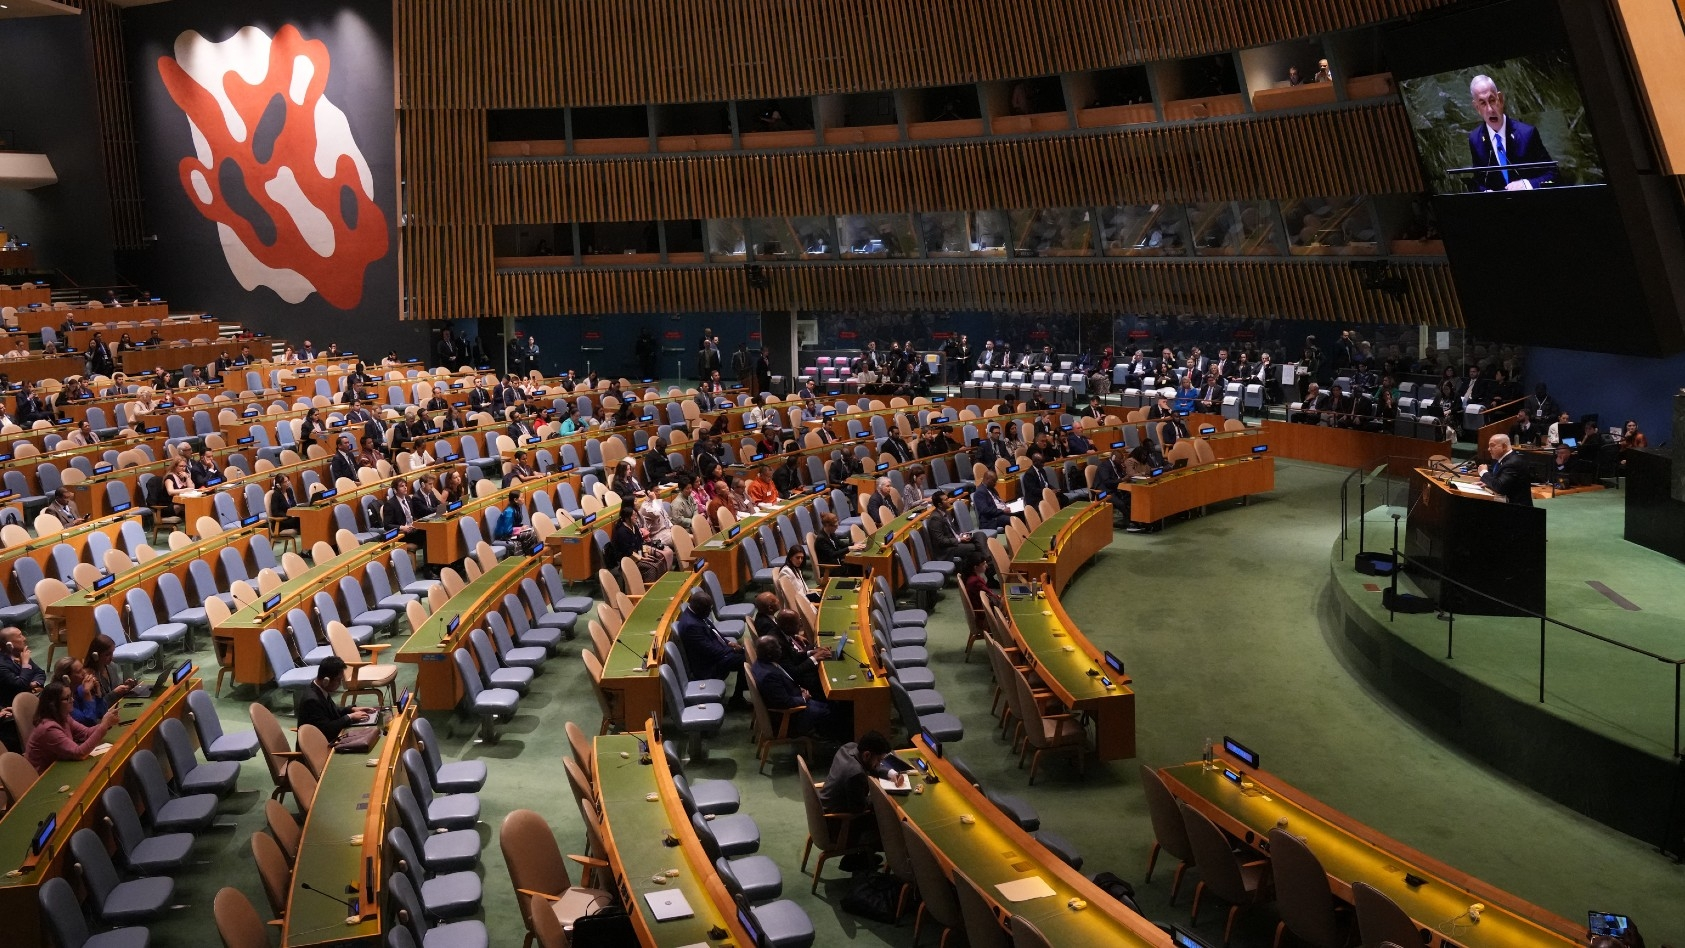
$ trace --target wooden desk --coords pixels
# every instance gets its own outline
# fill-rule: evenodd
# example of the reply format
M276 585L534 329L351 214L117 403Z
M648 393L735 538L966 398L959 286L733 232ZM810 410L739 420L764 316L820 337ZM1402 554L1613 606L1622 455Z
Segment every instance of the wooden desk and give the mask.
M103 533L111 540L114 548L120 548L120 534L122 522L132 518L138 520L139 514L132 510L116 515L109 515L33 540L27 544L0 549L0 585L8 589L16 588L12 578L16 561L21 557L29 557L41 565L46 576L56 576L55 572L48 568L52 548L60 543L68 544L74 550L79 561L84 561L89 536L94 533Z
M595 737L597 771L594 778L602 813L603 841L621 900L644 948L675 948L717 943L708 934L715 925L725 930L732 945L747 946L752 944L738 922L736 912L702 846L678 796L663 753L651 753L647 764L641 760L645 748L653 743L648 731ZM687 918L658 922L642 895L647 892L676 893L682 893L694 914ZM652 883L651 878L676 867L680 872L660 886ZM669 836L680 841L676 849L665 844Z
M1147 481L1122 483L1120 487L1132 493L1131 518L1139 522L1152 523L1176 514L1211 504L1273 490L1274 482L1274 460L1266 454L1250 456L1176 470Z
M38 334L42 328L51 327L58 330L67 319L73 318L77 323L111 319L140 321L147 320L165 320L169 316L168 305L162 302L119 307L90 307L84 304L61 309L51 308L46 301L42 301L41 309L19 309L17 315L20 329L25 333Z
M54 355L36 354L30 356L12 359L4 359L0 366L14 382L38 382L49 379L62 379L86 374L86 364L81 354L69 355Z
M1250 428L1244 431L1219 431L1201 438L1212 450L1215 460L1225 460L1250 457L1255 446L1267 444L1265 430Z
M1328 876L1331 892L1350 904L1352 883L1365 882L1390 898L1432 935L1432 945L1447 945L1447 940L1465 948L1523 948L1527 946L1584 946L1585 926L1562 918L1467 875L1340 813L1267 772L1250 770L1219 757L1217 770L1205 771L1200 761L1159 769L1172 793L1242 842L1267 855L1267 833L1285 818L1288 831L1303 840L1319 859ZM1469 922L1465 911L1476 901L1488 906L1477 925ZM1221 774L1224 766L1240 774L1251 786L1233 784ZM1404 882L1406 872L1429 880L1414 889Z
M157 348L138 349L117 353L119 368L130 376L152 372L157 369L178 370L189 365L205 366L217 358L227 345L218 341L204 344L168 345Z
M375 745L365 754L332 754L319 777L315 799L303 823L297 861L293 868L280 944L282 948L378 942L385 930L381 901L386 873L383 866L384 841L390 798L395 782L407 782L398 757L408 745L415 708L413 701L403 712L397 713ZM352 891L360 909L358 923L347 924L347 908L301 886L305 885L350 900Z
M880 573L890 580L891 588L899 588L905 579L894 552L894 545L899 542L905 542L911 528L915 528L919 520L934 508L926 505L901 514L869 535L865 546L862 550L846 553L845 562L860 567L866 575Z
M542 558L510 556L468 584L408 637L395 653L395 661L416 665L415 702L423 711L446 711L455 708L464 692L450 653L467 646L469 631L474 628L484 628L484 617L498 608L505 595L518 591L521 580L535 576L544 562Z
M157 330L159 337L169 343L202 339L217 340L220 330L220 323L214 320L195 319L191 321L166 320L155 326L117 325L118 321L129 322L122 309L113 309L109 317L104 316L86 326L71 331L67 336L68 344L79 351L86 351L97 331L103 342L114 349L126 332L137 345L150 337L153 330ZM236 340L233 344L233 352L237 353L240 345L247 344Z
M860 578L836 578L827 581L818 610L816 644L835 649L838 635L848 635L847 654L819 664L819 673L827 701L850 701L854 710L854 735L856 740L873 730L883 734L890 734L891 695L888 678L877 658L870 634L871 583ZM873 673L869 680L864 663Z
M40 925L39 888L48 878L65 877L78 885L71 872L70 838L77 830L90 827L103 834L104 809L98 798L110 786L123 785L134 751L150 746L159 727L166 718L185 718L187 693L202 687L199 679L190 677L180 685L159 690L150 699L125 699L120 712L133 722L112 728L105 737L112 749L101 756L78 761L59 761L50 765L22 797L0 818L0 851L7 853L7 860L22 860L37 829L50 814L57 814L58 827L36 866L18 876L0 875L0 918L5 919L8 945L48 945L46 930ZM59 787L69 785L69 793L61 793Z
M361 580L370 563L388 561L392 551L403 544L395 540L381 543L365 544L326 563L316 566L299 576L292 576L273 592L234 612L227 621L213 630L213 642L220 663L232 667L235 685L261 686L276 678L259 641L262 630L273 628L286 634L286 613L297 607L314 616L313 596L325 590L339 603L337 584L339 579L350 576ZM263 603L277 596L281 597L273 609L264 610Z
M116 469L105 474L94 475L71 487L78 509L86 515L98 517L111 513L105 485L111 481L121 481L127 487L131 503L140 504L142 495L139 489L139 477L145 473L151 473L161 479L166 476L173 461L167 457L144 465ZM228 449L211 452L222 468L227 469L232 458L236 456L244 457L248 468L253 466L256 451ZM184 524L191 530L192 520ZM237 477L239 468L234 468Z
M1121 681L1104 665L1103 652L1092 644L1069 617L1055 593L1044 592L1041 599L1027 585L1007 581L1005 603L1014 638L1031 658L1036 672L1066 707L1087 713L1095 722L1096 754L1101 761L1135 757L1135 694L1126 675ZM1111 688L1102 683L1101 677L1113 677Z
M416 521L425 539L426 562L440 566L455 564L474 553L463 544L460 526L461 520L470 516L478 518L489 507L503 505L514 491L526 494L535 491L553 491L566 476L552 474L524 484L498 489L485 496L464 501L459 509L451 513L441 513Z
M645 594L625 619L613 646L603 662L602 690L611 710L611 721L623 729L633 728L653 717L660 719L662 698L658 667L671 629L692 590L702 582L701 573L693 572L669 572L647 588ZM653 655L654 661L644 661Z
M1037 527L1012 558L1013 571L1052 585L1055 592L1061 592L1075 574L1095 553L1109 545L1113 538L1112 517L1113 506L1108 502L1087 502L1066 507Z
M1446 453L1446 442L1347 428L1336 428L1266 419L1262 425L1271 454L1282 457L1335 465L1339 467L1368 469L1385 460L1393 474L1405 475L1413 468L1425 465L1433 455Z
M8 306L20 309L33 305L51 305L51 289L45 285L24 284L13 289L0 289L0 306Z
M950 876L956 867L971 877L1002 917L1020 915L1035 924L1054 946L1171 948L1171 937L1112 897L1077 870L1073 869L1013 822L944 759L931 753L921 737L914 737L914 746L896 753L909 763L922 759L941 782L928 785L910 775L922 792L888 795L908 824L929 843ZM1012 903L998 893L997 885L1038 876L1054 891L1050 896ZM1088 904L1079 911L1069 906L1072 899L1082 899ZM974 823L961 823L960 816L970 816Z
M597 529L610 534L623 509L623 503L607 504L595 514L588 514L579 520L563 523L545 540L545 548L552 561L556 562L563 579L568 582L589 582L595 579L597 568L608 565L601 563L592 537ZM657 494L669 502L674 495L675 488L664 487ZM580 477L576 472L570 477ZM430 547L429 561L432 562Z
M696 553L716 575L720 582L722 591L728 596L734 595L749 585L750 577L742 547L743 541L755 537L762 525L775 523L778 518L787 514L793 516L795 510L803 506L810 506L818 493L807 491L783 500L776 507L739 519L736 525L741 528L735 538L729 536L730 530L715 533L704 543L696 547ZM762 555L767 561L764 565L777 567L775 551L762 549Z
M97 633L92 615L99 604L111 604L121 613L124 609L126 592L136 588L144 589L157 602L156 594L159 578L166 573L174 574L188 589L188 572L191 562L204 559L214 572L219 571L219 552L224 548L236 549L244 560L253 542L267 542L267 527L263 523L237 528L167 553L118 575L113 583L99 591L79 590L45 609L48 619L63 622L69 656L84 656Z

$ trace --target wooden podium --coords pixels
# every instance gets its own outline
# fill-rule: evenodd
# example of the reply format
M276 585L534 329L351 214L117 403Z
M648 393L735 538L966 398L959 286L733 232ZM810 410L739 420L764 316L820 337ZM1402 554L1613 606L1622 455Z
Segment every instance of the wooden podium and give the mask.
M1407 516L1406 555L1411 563L1422 565L1475 590L1542 615L1546 607L1546 511L1541 507L1512 505L1490 492L1473 492L1479 481L1469 477L1453 479L1439 472L1418 468L1413 476L1413 502ZM1406 570L1427 597L1453 613L1480 615L1517 615L1521 614L1418 568Z

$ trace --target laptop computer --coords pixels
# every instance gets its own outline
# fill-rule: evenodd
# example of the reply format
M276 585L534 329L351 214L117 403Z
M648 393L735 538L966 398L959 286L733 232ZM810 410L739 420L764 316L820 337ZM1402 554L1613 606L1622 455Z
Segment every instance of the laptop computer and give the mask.
M643 897L657 921L668 921L692 917L694 913L683 892L675 890L666 890L643 893Z
M137 698L149 698L153 693L166 687L172 670L168 669L161 672L151 684L142 683L136 685L131 691L128 697Z

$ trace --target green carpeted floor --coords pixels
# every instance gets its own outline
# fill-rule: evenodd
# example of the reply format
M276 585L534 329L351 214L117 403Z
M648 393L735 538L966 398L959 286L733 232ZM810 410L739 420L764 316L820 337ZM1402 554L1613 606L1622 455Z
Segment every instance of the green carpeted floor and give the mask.
M1629 912L1641 923L1652 945L1685 938L1685 871L1656 855L1648 844L1620 836L1508 781L1434 740L1373 696L1340 662L1324 638L1334 626L1328 552L1337 524L1340 469L1277 461L1277 491L1244 507L1229 505L1152 535L1118 535L1066 592L1065 604L1092 641L1127 658L1138 691L1139 763L1158 765L1196 758L1204 737L1231 734L1261 751L1267 768L1358 820L1561 915L1577 919L1588 907ZM1091 767L1083 780L1065 762L1050 762L1033 788L989 723L990 677L983 657L963 663L964 620L951 589L939 605L930 629L932 661L949 708L966 721L967 738L952 747L989 784L1027 797L1040 809L1043 825L1079 843L1090 874L1107 869L1134 881L1149 916L1186 924L1189 884L1177 906L1169 906L1167 868L1149 885L1140 881L1151 839L1135 760ZM485 918L495 947L520 945L523 927L495 837L500 816L516 806L536 809L551 822L565 851L579 852L584 836L562 772L566 719L594 730L599 716L574 641L550 664L497 745L473 743L470 724L437 718L450 756L485 759L492 773L483 797ZM765 777L755 772L745 715L735 715L692 776L734 779L763 833L762 849L785 869L785 895L803 904L819 932L818 944L909 945L911 920L896 927L864 923L836 908L851 882L832 868L813 897L796 869L805 833L792 762L784 754ZM182 908L154 927L156 945L214 944L210 899L221 885L239 886L264 913L268 908L248 853L270 785L260 760L246 764L239 794L223 802L222 827L204 834L195 851L200 862L177 882ZM1276 918L1271 908L1243 912L1235 945L1267 946ZM1588 530L1618 531L1615 509L1596 498L1586 505ZM245 728L249 695L219 701L226 727ZM1215 942L1221 936L1222 910L1207 910L1197 929ZM1638 577L1610 585L1637 602Z

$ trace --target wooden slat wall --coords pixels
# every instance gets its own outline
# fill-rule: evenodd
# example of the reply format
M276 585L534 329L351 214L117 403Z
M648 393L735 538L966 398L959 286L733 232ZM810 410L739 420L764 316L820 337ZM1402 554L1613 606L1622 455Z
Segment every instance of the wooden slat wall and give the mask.
M768 289L751 290L739 267L665 268L630 270L610 268L502 274L496 277L497 313L512 315L739 310L953 310L968 309L1041 313L1149 313L1348 320L1461 327L1464 321L1446 263L1400 263L1392 269L1406 280L1410 290L1402 303L1362 287L1362 276L1340 261L1222 261L1171 262L1099 261L1078 263L922 264L767 264Z
M399 112L399 131L405 182L400 199L404 316L429 318L481 315L491 312L492 234L485 201L487 164L485 153L485 112L469 110Z
M860 0L400 0L395 4L401 108L517 108L745 99L942 85L1093 69L1214 53L1359 26L1446 5L1450 0Z
M143 212L144 207L138 180L136 138L130 104L130 93L123 39L120 8L107 0L75 0L82 9L90 33L93 73L100 116L100 136L111 209L114 241L118 249L142 249L145 231Z
M1289 199L1311 195L1410 193L1421 188L1421 173L1401 104L1391 103L1308 113L1078 135L859 148L614 159L528 160L493 164L488 175L492 223L686 219L1108 205L1170 201Z

